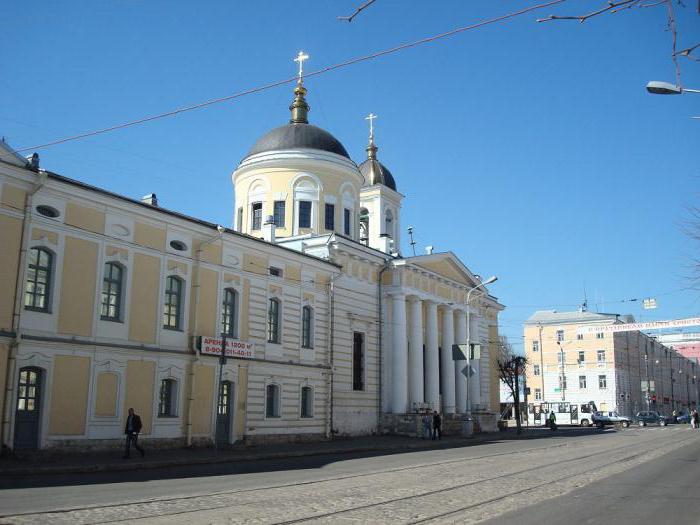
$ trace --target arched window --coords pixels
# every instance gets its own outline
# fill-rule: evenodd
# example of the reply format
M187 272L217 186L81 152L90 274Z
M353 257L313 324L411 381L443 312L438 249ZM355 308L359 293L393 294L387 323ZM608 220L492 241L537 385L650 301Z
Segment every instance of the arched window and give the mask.
M301 390L301 414L300 414L302 418L313 418L313 389L308 386L304 386Z
M224 289L224 294L222 308L222 330L225 335L236 338L238 335L238 296L237 291L231 288Z
M168 276L166 280L165 295L163 318L163 325L165 329L176 330L181 330L182 316L183 288L183 280L175 276Z
M107 262L104 267L103 285L101 303L101 319L109 321L121 321L123 282L124 272L122 266L113 262Z
M177 405L176 406L177 394L177 381L173 379L163 379L161 382L159 397L159 409L158 413L159 417L172 417L177 415L176 411Z
M274 297L269 300L268 313L268 342L273 343L280 343L280 301Z
M368 209L364 207L360 209L359 219L360 237L360 242L368 246L369 240L369 214Z
M391 210L387 209L385 213L385 232L383 232L389 236L389 237L393 238L393 214Z
M302 308L302 348L306 348L308 349L313 348L313 308L307 305Z
M49 312L50 306L51 283L53 267L53 254L45 248L33 248L29 250L29 261L25 291L25 308L31 310Z
M266 417L271 418L275 417L280 417L280 389L278 385L274 384L268 384L266 387Z

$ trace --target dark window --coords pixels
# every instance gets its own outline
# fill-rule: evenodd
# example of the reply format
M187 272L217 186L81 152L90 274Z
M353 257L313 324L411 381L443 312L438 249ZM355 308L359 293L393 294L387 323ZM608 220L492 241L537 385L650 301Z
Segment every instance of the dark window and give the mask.
M217 411L217 414L223 416L227 415L229 411L231 393L231 389L232 383L229 381L222 381L220 385Z
M274 223L276 227L281 227L281 228L285 227L285 205L286 205L285 201L274 201L273 211L274 215Z
M175 276L168 276L166 282L163 325L165 329L181 330L182 297L183 281L179 278Z
M175 250L180 251L185 251L187 250L187 246L184 242L176 240L174 240L169 243L171 247Z
M313 316L313 310L311 306L304 306L302 310L302 348L313 348L313 338L312 334Z
M311 213L312 205L311 201L299 201L299 228L311 228Z
M301 418L313 418L313 392L311 387L306 386L302 387L301 394Z
M598 376L599 384L599 389L606 389L607 387L607 380L606 375L600 375Z
M58 210L50 206L44 205L40 205L36 207L36 211L41 215L51 218L57 218L60 214Z
M279 300L275 298L271 298L269 301L268 314L268 342L273 343L280 343L280 319L279 314L280 304Z
M276 277L282 277L283 275L283 270L279 268L275 267L269 267L269 274Z
M170 417L176 415L175 398L176 400L176 381L172 379L165 379L161 381L159 400L159 411L158 413L159 417Z
M101 319L109 321L120 321L121 317L122 292L123 288L123 269L119 264L112 262L107 262L104 267L103 286L101 300Z
M269 384L266 388L266 417L280 417L279 404L280 398L279 389L279 385Z
M241 206L237 211L237 219L236 223L237 229L238 232L242 232L243 226L243 209Z
M260 230L262 222L262 202L252 203L252 230Z
M225 335L232 337L237 337L238 311L238 297L237 292L233 289L228 288L224 290L224 295L222 307L222 330Z
M365 208L361 208L360 213L359 219L360 235L360 241L367 245L369 240L369 211Z
M564 341L564 331L562 330L557 330L556 333L556 339L559 343L560 342Z
M31 412L39 410L39 390L40 374L41 372L38 368L28 367L20 369L20 374L18 386L17 411L22 411Z
M353 343L353 390L358 391L364 390L364 333L354 332Z
M582 389L586 389L587 387L587 385L586 376L579 376L579 388Z
M334 204L326 203L325 206L325 229L331 231L335 230L335 208Z
M32 248L29 252L29 261L26 285L25 288L25 309L47 312L49 311L53 257L52 253L45 249L41 248Z
M583 351L579 351L578 354L578 360L579 364L581 364L585 363L585 352Z
M346 208L344 210L344 234L348 236L352 235L351 234L351 210L350 210Z

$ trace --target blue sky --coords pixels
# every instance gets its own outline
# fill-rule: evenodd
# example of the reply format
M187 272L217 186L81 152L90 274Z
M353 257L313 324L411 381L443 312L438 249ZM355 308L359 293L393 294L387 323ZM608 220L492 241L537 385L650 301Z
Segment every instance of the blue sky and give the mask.
M698 148L700 95L652 96L643 90L647 80L674 80L664 9L637 9L591 19L584 24L566 21L535 23L536 18L552 14L582 14L605 2L571 0L561 5L307 80L312 122L333 132L358 163L364 158L367 133L365 114L375 112L379 158L391 169L405 198L401 222L414 226L418 250L431 243L437 251L452 250L477 274L500 276L492 291L508 308L502 313L502 330L516 345L522 338L522 321L538 308L569 309L582 301L585 284L591 309L634 314L643 320L683 317L699 314L698 292L686 290L697 248L682 231L699 191ZM535 1L416 1L378 0L351 23L337 21L365 0L290 2L259 0L255 2L106 1L24 2L6 1L0 43L0 132L14 148L24 147L226 95L294 75L292 59L301 48L310 54L310 70L534 5ZM235 101L40 151L44 168L136 198L153 191L165 207L230 226L233 214L231 173L258 136L287 121L292 86L284 86ZM692 5L678 10L679 49L697 44L700 21ZM700 88L700 63L681 60L684 85ZM639 304L617 300L657 296L659 309L645 312Z

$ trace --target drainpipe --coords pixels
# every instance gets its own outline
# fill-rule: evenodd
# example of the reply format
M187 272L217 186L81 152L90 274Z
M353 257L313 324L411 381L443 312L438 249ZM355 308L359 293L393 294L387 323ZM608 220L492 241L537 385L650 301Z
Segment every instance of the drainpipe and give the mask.
M217 234L200 243L195 253L195 258L193 268L193 286L195 294L195 302L194 309L192 313L192 324L193 328L190 337L190 342L194 355L191 360L188 373L189 378L188 407L186 423L186 447L192 447L192 428L194 401L195 381L195 366L199 364L199 354L196 348L196 338L199 334L198 323L198 311L200 299L200 267L201 255L204 246L222 238L226 228L217 225Z
M12 320L12 330L15 334L13 339L10 343L6 373L6 388L3 405L2 440L2 447L3 451L11 447L12 440L10 434L12 414L12 402L14 391L16 357L21 338L20 331L20 321L22 310L23 284L26 277L26 255L29 238L29 231L33 197L46 183L48 176L44 170L37 170L37 180L33 189L26 195L22 223L22 230L20 244L21 248L18 257L14 298L14 308Z
M334 284L335 280L341 278L342 274L332 276L328 287L329 305L329 349L328 353L329 377L329 416L327 425L326 438L331 437L335 431L334 428L334 373L334 338L335 332L334 328L335 314L335 301Z
M382 290L382 280L384 272L389 269L390 260L385 260L384 264L378 273L378 285L377 289L378 307L378 348L379 352L378 367L378 396L377 419L377 432L380 433L382 412L383 376L383 313Z

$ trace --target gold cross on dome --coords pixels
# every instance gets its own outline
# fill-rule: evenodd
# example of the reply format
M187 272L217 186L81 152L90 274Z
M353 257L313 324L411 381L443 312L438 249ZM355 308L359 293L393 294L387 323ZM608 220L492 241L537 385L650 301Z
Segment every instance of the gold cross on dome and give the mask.
M303 72L303 62L309 58L309 55L306 54L302 51L300 51L297 56L294 60L294 62L298 62L299 66L298 78L298 82L302 82Z
M378 118L378 116L373 114L374 113L370 113L365 119L369 121L370 129L370 138L373 139L373 121L374 119Z

